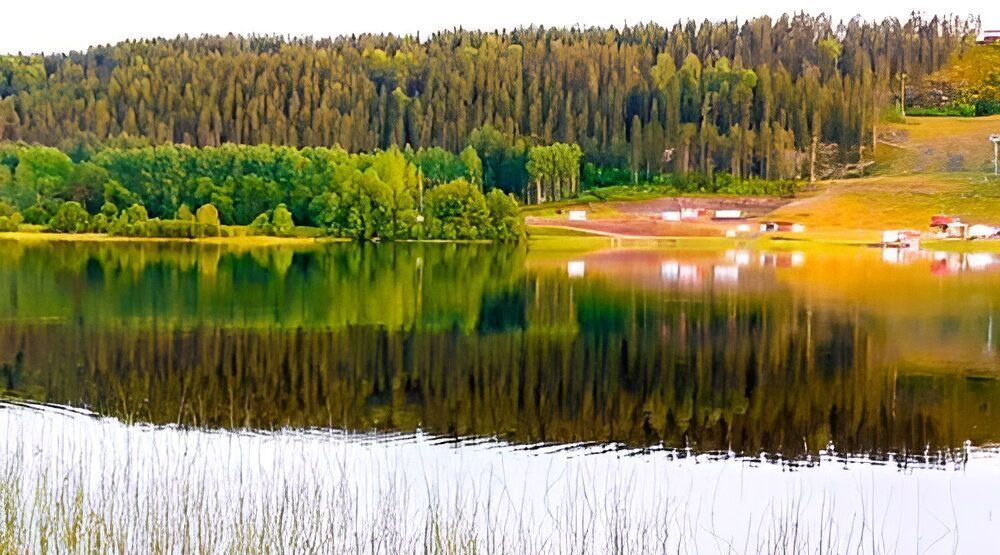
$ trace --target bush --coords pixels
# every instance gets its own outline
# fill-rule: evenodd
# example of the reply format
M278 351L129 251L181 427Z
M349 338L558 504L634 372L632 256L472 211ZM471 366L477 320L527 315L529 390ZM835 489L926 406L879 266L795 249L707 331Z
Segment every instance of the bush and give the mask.
M1000 100L990 99L984 99L976 100L975 107L975 116L983 116L996 115L1000 114Z
M0 216L0 232L15 232L19 230L20 223L22 222L22 216L16 212L10 215Z
M285 204L279 204L275 209L271 218L271 231L273 235L286 236L292 233L295 226L291 212L287 208Z
M927 116L962 117L972 117L977 115L977 107L973 105L965 103L955 103L941 106L927 107L911 107L907 109L907 115L916 117Z
M63 203L56 213L50 220L48 224L49 230L60 233L79 233L88 231L90 226L90 217L86 210L78 203L74 201Z
M741 181L734 181L718 188L716 192L722 194L745 195L784 196L793 195L800 187L797 182L790 180L780 180L749 179Z
M197 221L195 215L187 204L182 204L178 210L176 214L176 219L182 221L192 223Z
M100 214L109 220L117 216L118 212L118 208L114 203L110 202L105 202L101 208Z
M508 243L519 242L525 238L526 234L524 221L519 212L517 203L513 195L504 194L501 190L495 189L486 195L486 203L489 214L489 231L488 236L495 241Z
M0 201L0 217L10 217L14 215L17 211L15 207L3 201Z
M99 213L92 217L90 222L89 231L93 233L108 233L110 221L103 213Z
M116 224L111 231L114 235L129 237L162 238L192 239L218 235L218 227L181 220L162 220L153 218L140 223L130 224Z
M268 214L265 212L257 216L247 228L251 235L272 235L273 229Z
M427 215L426 227L428 239L473 240L490 238L490 213L484 196L478 188L464 179L459 179L432 189L425 194L425 204Z
M145 208L141 205L137 204L133 204L109 222L109 226L108 232L114 235L137 237L143 236L143 224L148 221L148 215Z
M23 217L25 223L36 225L43 225L49 222L52 216L50 212L43 206L39 204L36 204L24 210Z

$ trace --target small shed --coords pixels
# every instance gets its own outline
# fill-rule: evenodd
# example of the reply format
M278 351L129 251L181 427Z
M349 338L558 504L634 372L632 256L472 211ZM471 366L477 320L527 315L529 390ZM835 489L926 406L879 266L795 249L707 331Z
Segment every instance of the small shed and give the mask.
M714 218L721 220L738 219L742 218L742 211L738 210L716 210L714 213Z
M682 208L680 213L682 219L687 220L698 219L701 214L701 210L694 208Z

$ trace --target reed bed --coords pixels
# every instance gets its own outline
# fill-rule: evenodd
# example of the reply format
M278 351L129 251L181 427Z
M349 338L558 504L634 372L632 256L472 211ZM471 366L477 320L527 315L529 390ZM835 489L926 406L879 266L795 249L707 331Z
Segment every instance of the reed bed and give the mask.
M799 482L794 470L769 463L750 464L734 460L656 462L672 455L619 453L605 446L514 446L479 440L448 441L419 435L350 434L336 431L222 432L130 425L77 413L0 406L0 553L488 553L844 553L890 553L907 544L913 525L894 525L899 499L876 489L876 475L906 473L895 468L873 467L871 491L844 492L843 483ZM771 481L772 498L733 490L732 472L752 474L747 480ZM941 537L927 525L925 548L957 547L959 514ZM964 470L922 470L935 480ZM856 482L863 486L870 475L859 472Z

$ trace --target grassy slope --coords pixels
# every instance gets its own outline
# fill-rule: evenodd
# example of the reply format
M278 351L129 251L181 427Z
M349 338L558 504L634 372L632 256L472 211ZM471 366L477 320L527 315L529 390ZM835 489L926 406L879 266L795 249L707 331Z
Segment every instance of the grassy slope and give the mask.
M1000 133L1000 115L979 118L937 117L908 117L905 124L883 124L880 128L879 135L888 140L877 145L876 154L877 172L881 174L897 174L963 172L974 172L983 173L992 171L993 150L988 138L991 134Z
M1000 132L1000 116L986 118L912 117L902 124L883 124L881 132L889 132L895 144L880 144L876 151L876 175L864 178L819 183L800 195L797 200L776 210L769 217L804 223L809 231L802 238L840 242L871 242L879 240L881 230L900 228L927 229L931 215L941 213L957 215L972 223L1000 224L1000 179L989 176L986 170L992 170L992 144L986 139L990 134ZM526 216L554 216L557 208L564 211L574 205L587 207L591 219L620 216L613 203L595 202L588 203L576 201L525 208ZM615 190L610 199L618 202L643 201L656 194L656 190L638 190L631 199L627 193ZM567 232L550 232L548 228L534 227L529 230L534 238ZM977 250L1000 250L994 243L976 242Z
M896 133L897 145L880 144L876 152L877 175L865 178L822 183L802 198L777 210L774 216L802 222L819 237L869 241L878 240L880 230L900 228L927 230L931 215L940 213L961 216L968 222L1000 225L1000 180L984 170L992 170L992 145L988 140L989 134L1000 132L1000 116L986 118L910 117L905 124L887 124L882 127ZM963 160L958 173L945 171L957 160Z

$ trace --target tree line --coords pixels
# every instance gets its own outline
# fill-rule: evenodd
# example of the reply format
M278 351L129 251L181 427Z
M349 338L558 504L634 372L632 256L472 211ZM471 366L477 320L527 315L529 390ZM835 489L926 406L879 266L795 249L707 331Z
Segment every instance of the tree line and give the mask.
M557 143L578 144L584 161L602 169L628 172L633 181L663 172L712 174L725 171L738 179L815 177L818 152L829 144L837 162L856 162L875 139L880 111L891 103L904 75L913 80L939 68L975 34L979 21L914 15L906 21L834 21L827 16L796 15L743 21L681 22L669 27L652 24L614 28L529 28L489 32L457 30L421 37L370 34L319 40L229 36L132 41L70 53L0 57L0 140L22 140L73 149L123 135L146 138L153 144L179 143L210 148L228 143L288 145L302 148L338 145L348 152L435 147L457 154L471 144L480 153L483 184L517 194L521 199L539 198L538 179L526 170L529 148Z
M141 146L111 143L77 161L56 148L20 143L0 144L0 216L5 218L3 227L16 227L13 221L47 225L54 231L75 232L89 231L118 233L122 235L193 236L221 233L222 226L246 226L256 234L288 234L296 226L317 227L331 235L361 240L428 239L480 239L510 242L522 239L525 231L515 198L497 189L483 192L481 163L473 148L459 156L438 150L402 151L396 147L355 155L338 148L230 144L201 148L184 145ZM431 179L424 179L421 168L433 169Z

